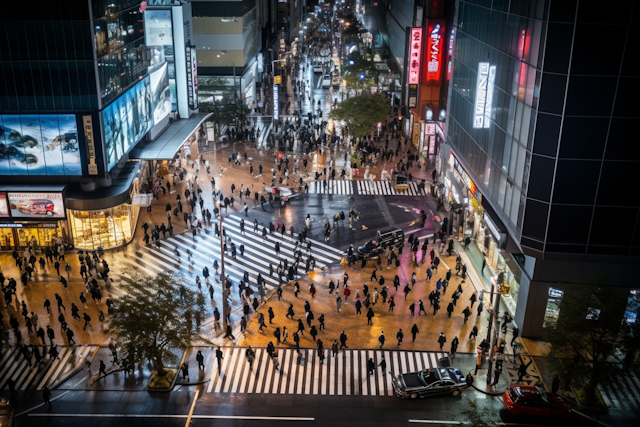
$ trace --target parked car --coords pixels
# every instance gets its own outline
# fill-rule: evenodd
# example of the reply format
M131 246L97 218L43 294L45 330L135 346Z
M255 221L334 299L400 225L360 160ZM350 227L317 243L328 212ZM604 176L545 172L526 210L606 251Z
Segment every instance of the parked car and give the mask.
M560 417L567 418L571 417L572 413L571 407L566 401L556 394L547 392L543 389L535 386L517 385L511 385L505 390L503 401L506 409L510 414L517 415L529 415L551 417Z
M427 369L421 371L399 375L392 380L392 385L396 396L404 398L421 398L440 395L444 395L459 396L468 385L464 376L459 369L451 367L443 367L439 368Z
M366 258L378 256L378 255L383 253L389 247L399 248L404 242L404 233L402 229L398 228L380 232L377 238L366 243L358 248L357 253L360 258Z

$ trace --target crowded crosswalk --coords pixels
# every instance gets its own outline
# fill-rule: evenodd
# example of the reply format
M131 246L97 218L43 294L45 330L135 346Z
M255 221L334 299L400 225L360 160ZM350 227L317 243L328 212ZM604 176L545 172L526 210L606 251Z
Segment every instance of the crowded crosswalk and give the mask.
M79 368L83 366L99 346L87 345L58 347L59 355L55 360L48 354L38 361L30 350L26 358L20 346L4 348L0 354L0 390L6 387L9 379L15 381L15 390L41 390L45 386L49 387L65 379ZM48 353L49 346L36 346L39 354Z
M244 246L244 255L239 249L235 259L227 252L225 256L225 273L234 284L242 280L245 272L249 274L250 282L255 285L257 277L260 273L266 282L267 290L279 286L279 278L275 271L279 263L286 260L291 264L294 260L295 241L288 232L284 235L276 232L267 234L266 239L261 235L262 225L255 231L248 217L241 215L233 215L224 219L223 226L227 235L237 247ZM201 275L205 266L214 273L213 264L215 260L221 262L220 238L214 233L213 227L208 227L194 238L189 232L173 236L160 240L160 249L154 246L142 247L135 256L124 257L112 271L115 278L129 275L129 270L138 270L153 276L163 272L172 272L181 273L187 278L191 278L195 275ZM310 254L315 258L315 268L321 268L341 260L344 252L317 241L311 240ZM300 263L296 271L300 275L305 273L305 263ZM306 257L309 253L306 244L300 246ZM247 221L242 233L240 223L243 218ZM279 245L279 254L275 250L276 241ZM195 286L193 281L186 285ZM270 275L270 265L274 272Z
M409 182L407 190L396 190L390 181L371 181L331 180L325 180L323 181L317 181L309 183L309 193L314 194L349 195L353 194L364 195L386 195L423 196L427 195L427 190L421 187L420 183L414 182Z
M321 363L316 349L301 349L299 354L295 349L278 349L279 368L277 371L265 348L255 349L255 359L252 370L246 359L246 348L232 347L223 348L224 356L219 374L216 362L212 361L211 376L206 388L207 393L240 393L329 395L352 395L393 396L392 378L399 374L437 367L439 359L448 357L447 353L383 350L340 350L336 356L331 356L331 350L325 349L325 361ZM370 375L366 363L371 357L376 367ZM386 369L382 370L381 363L384 357Z

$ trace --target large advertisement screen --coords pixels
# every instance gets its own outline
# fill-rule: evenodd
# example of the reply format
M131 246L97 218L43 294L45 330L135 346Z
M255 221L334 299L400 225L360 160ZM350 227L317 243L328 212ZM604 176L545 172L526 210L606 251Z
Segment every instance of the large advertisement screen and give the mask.
M171 11L169 10L145 10L144 15L145 40L147 46L173 46L172 22Z
M123 156L131 150L135 145L152 127L169 114L171 107L168 78L167 64L145 78L118 98L103 111L104 136L108 169L111 170Z
M12 217L17 218L42 218L63 219L65 216L62 193L45 192L39 193L12 193L7 193Z
M6 194L2 193L0 193L0 217L9 217L8 202L7 204Z
M0 115L0 175L82 175L81 166L76 119L74 115Z

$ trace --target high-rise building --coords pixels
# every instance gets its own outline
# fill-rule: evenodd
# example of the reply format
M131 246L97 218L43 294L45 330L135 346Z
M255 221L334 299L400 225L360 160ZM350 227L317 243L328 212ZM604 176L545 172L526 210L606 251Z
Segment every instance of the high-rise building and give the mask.
M450 85L445 147L441 152L441 191L444 203L454 206L461 215L454 215L456 231L470 238L470 256L480 268L483 257L490 268L484 272L511 287L502 300L513 314L524 336L539 336L545 321L558 315L558 301L563 295L563 284L591 283L600 274L623 293L632 290L640 273L640 203L632 197L634 174L640 167L640 150L633 142L635 125L640 125L640 110L635 99L640 72L633 59L639 40L640 9L633 0L616 2L614 10L605 9L601 2L586 0L550 0L474 1L458 0L456 8L452 79Z
M128 0L59 1L35 0L30 2L1 2L0 8L0 244L3 248L50 245L56 240L89 250L119 246L131 240L142 203L135 200L161 160L171 159L204 118L197 114L197 70L195 48L189 41L192 30L190 3L165 0L138 1Z

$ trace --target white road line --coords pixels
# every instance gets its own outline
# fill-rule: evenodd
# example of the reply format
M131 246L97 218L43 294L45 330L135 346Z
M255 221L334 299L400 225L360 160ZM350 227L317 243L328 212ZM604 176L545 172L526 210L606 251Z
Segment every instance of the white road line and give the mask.
M366 351L359 351L361 364L360 369L359 369L361 378L360 395L369 395L368 391L367 376L368 378Z
M313 354L314 375L313 380L313 394L315 395L319 394L320 374L320 367L321 369L319 358L317 355L317 350L315 351L311 350Z
M387 376L387 372L382 370L379 370L380 374L378 374L378 395L383 396L385 395L385 388L384 384ZM376 361L378 365L381 362L384 352L378 350L377 355L377 359ZM378 372L378 370L375 371Z
M414 372L416 371L415 366L413 354L414 353L408 352L406 353L405 353L408 360L408 364L409 372Z
M264 381L264 377L267 369L267 363L270 359L270 358L266 350L264 350L263 354L263 358L261 362L259 374L256 387L255 393L261 393L262 391L262 385Z
M387 371L385 379L387 395L390 396L393 394L392 387L392 383L391 381L393 377L390 367L391 365L391 358L389 354L389 351L385 351L385 358L387 362Z
M304 394L311 394L312 381L312 372L313 352L312 348L303 350L305 365L305 371L304 369L305 377L305 383ZM297 393L301 393L300 389Z
M274 377L273 386L271 392L272 394L276 394L278 391L278 386L280 385L280 381L284 383L287 377L284 375L286 351L282 349L278 349L278 360L280 361L280 365L279 370L274 373Z
M228 370L230 376L224 375L227 377L223 389L223 393L228 393L230 389L231 385L236 377L235 372L235 368L237 361L238 354L240 349L238 348L234 348L231 357L231 359L225 370L225 374Z
M221 374L218 379L215 389L215 393L219 393L221 391L222 385L228 377L227 368L229 361L232 349L228 348L225 348L223 358L223 362L221 370Z
M244 387L247 376L248 367L244 357L244 349L240 349L240 351L238 355L237 366L235 371L237 372L237 378L233 386L230 391L232 393L237 393L237 392L241 384L243 389Z
M329 395L335 395L335 384L337 377L336 373L337 371L338 362L337 357L334 356L330 354L327 356L327 360L329 360L331 365L331 370L330 375L328 380L329 382Z
M246 350L244 350L241 359L244 366L244 370L240 387L238 391L241 393L245 393L246 391L247 380L250 374L253 376L253 372L250 370L250 366L248 362L247 360L246 362Z
M344 376L343 377L344 358L345 354L343 352L339 352L337 356L338 367L337 388L337 395L342 395L343 393L343 379L347 382L351 379Z
M250 379L248 388L247 393L253 393L254 387L255 382L257 377L256 371L252 371L250 375ZM263 353L263 349L257 349L255 353L256 353L254 361L254 367L256 367L256 369L259 369L259 365L262 353Z
M296 350L296 354L292 356L292 366L289 384L288 393L289 394L294 394L295 392L296 377L298 364L298 358L299 356Z
M42 413L31 413L29 417L74 417L117 418L188 418L188 414L182 415L152 414L154 415L140 414L97 414L93 413L89 414L64 414ZM312 417L284 417L262 416L248 416L238 415L234 416L216 415L192 415L191 419L219 419L242 420L266 420L289 421L313 421L316 419ZM43 407L44 404L38 405ZM18 416L23 414L18 414Z

